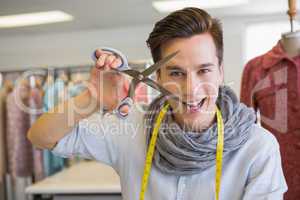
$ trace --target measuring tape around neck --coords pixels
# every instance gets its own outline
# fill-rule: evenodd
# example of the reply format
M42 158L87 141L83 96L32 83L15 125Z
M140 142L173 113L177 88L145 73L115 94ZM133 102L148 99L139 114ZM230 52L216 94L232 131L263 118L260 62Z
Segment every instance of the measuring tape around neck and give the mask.
M154 127L150 141L148 150L147 152L142 182L139 200L144 200L146 191L147 190L148 182L151 171L152 162L155 148L155 146L161 123L169 107L169 106L168 102L162 109L159 114L154 125ZM217 139L216 160L216 171L215 184L216 200L219 200L219 195L221 186L222 166L223 159L224 139L224 126L222 116L220 111L217 107L216 111L217 119Z

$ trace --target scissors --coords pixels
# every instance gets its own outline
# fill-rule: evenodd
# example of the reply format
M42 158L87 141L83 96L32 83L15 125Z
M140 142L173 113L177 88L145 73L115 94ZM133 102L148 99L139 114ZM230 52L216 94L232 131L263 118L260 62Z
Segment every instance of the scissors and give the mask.
M105 47L100 49L104 50L102 51L107 51L112 53L121 59L122 63L118 68L114 68L110 69L117 72L125 74L133 78L130 84L128 93L126 97L121 100L121 101L113 112L115 114L119 117L121 118L125 118L127 117L129 112L123 112L121 111L124 106L132 107L133 103L134 93L137 86L140 82L144 83L149 86L157 90L166 96L176 98L173 94L148 77L150 75L155 71L159 69L166 63L178 54L179 51L172 53L156 63L152 65L143 71L142 72L135 70L131 69L128 64L128 62L125 56L119 51L112 48ZM94 53L92 56L94 61L98 60L97 59L94 51Z

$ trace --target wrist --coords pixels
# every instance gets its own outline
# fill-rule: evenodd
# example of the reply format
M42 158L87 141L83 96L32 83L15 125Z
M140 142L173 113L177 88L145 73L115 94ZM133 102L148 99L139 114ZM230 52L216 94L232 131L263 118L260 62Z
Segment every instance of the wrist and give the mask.
M80 94L74 98L73 106L76 113L84 117L86 117L95 112L98 110L99 110L99 102L96 96L95 98L88 89L86 90L85 90Z

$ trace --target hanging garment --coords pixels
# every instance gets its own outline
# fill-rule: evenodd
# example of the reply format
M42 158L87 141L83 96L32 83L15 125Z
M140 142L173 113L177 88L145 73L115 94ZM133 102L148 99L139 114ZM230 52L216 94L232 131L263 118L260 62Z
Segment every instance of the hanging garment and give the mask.
M60 102L64 100L66 97L66 91L65 82L62 80L58 78L59 79L56 79L54 83L50 85L45 85L44 89L43 108L43 112L47 112L56 105ZM49 176L55 174L55 173L60 171L64 168L65 164L65 159L62 158L54 155L51 151L47 150L43 150L43 160L44 170L45 176Z
M5 175L7 171L7 167L6 148L7 148L6 145L5 123L6 111L6 96L8 92L8 90L5 86L0 89L0 200L4 200L6 199L5 188Z
M241 102L253 107L260 112L262 126L264 127L274 134L279 142L282 157L283 167L288 186L288 191L285 196L285 200L293 200L300 199L300 122L300 55L290 59L285 52L282 45L279 40L277 45L271 50L265 54L251 60L246 66L243 73L241 89Z
M4 181L5 187L5 200L14 200L13 195L14 194L12 181L11 180L11 175L9 174L8 167L8 154L7 135L7 122L6 115L7 117L6 103L7 95L11 92L12 92L13 87L13 83L12 81L14 78L15 74L13 75L9 74L5 76L4 88L5 86L6 90L6 93L5 98L2 103L3 109L6 111L2 114L4 115L2 121L4 129L3 131L4 135L5 158L6 166Z
M5 180L2 180L0 183L0 200L6 200L5 184Z
M10 174L8 173L6 173L5 180L5 188L6 196L6 200L14 200L13 184L11 179L12 179Z
M29 114L24 109L28 108L28 100L29 88L23 84L20 89L14 88L13 92L8 95L6 104L7 114L6 120L7 129L8 163L8 168L13 178L17 177L27 177L32 175L32 165L33 161L32 154L32 146L26 135L28 130L30 126L29 121Z
M6 113L7 141L8 167L9 177L12 179L8 182L8 197L14 200L29 200L25 194L25 188L31 184L32 171L33 167L33 163L32 146L30 142L27 138L27 133L29 129L30 125L29 118L28 102L29 88L27 82L16 85L12 92L7 96L6 105L7 115Z
M25 191L28 186L32 185L32 178L30 177L17 177L14 184L14 188L13 199L16 200L32 200L31 196L27 194L26 193Z
M31 109L30 116L30 125L32 125L42 113L43 103L43 96L42 89L38 87L34 87L30 89L29 104L29 108ZM43 179L44 178L43 159L43 150L33 147L33 172L34 180L35 182Z
M68 88L68 98L73 97L79 95L82 91L86 89L86 86L82 83L76 83L78 84L70 82L69 81Z

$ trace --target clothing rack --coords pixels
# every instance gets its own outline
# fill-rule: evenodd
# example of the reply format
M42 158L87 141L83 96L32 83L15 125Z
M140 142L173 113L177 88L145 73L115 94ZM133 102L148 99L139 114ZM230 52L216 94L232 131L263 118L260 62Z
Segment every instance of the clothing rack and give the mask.
M62 71L67 74L68 77L73 74L78 73L89 73L91 69L93 66L93 64L86 64L84 65L57 66L37 67L31 67L19 69L15 69L1 70L0 68L0 87L2 87L3 81L6 80L7 75L13 75L14 73L17 74L16 77L23 73L27 73L29 79L31 75L36 75L44 77L51 76L55 78L59 76L59 75ZM144 70L148 65L153 64L151 60L142 60L144 61L135 62L129 61L128 63L131 68L137 70ZM32 74L30 73L33 72Z
M18 73L26 71L33 71L42 70L47 71L51 70L55 71L62 70L69 71L70 73L81 72L89 72L92 66L90 65L78 65L76 66L57 66L39 67L33 67L20 69L4 70L0 70L0 73L5 73L3 74L10 73Z
M30 80L30 77L35 76L39 76L43 77L43 81L42 82L46 81L46 77L52 76L55 80L59 75L62 72L67 74L68 78L70 78L70 75L77 73L89 73L92 67L92 65L78 65L76 66L59 66L39 67L34 67L19 69L6 70L0 71L0 87L2 87L4 81L7 80L16 80L22 73L26 79Z

